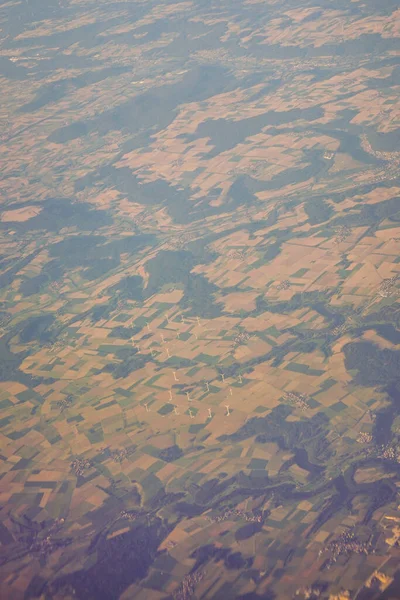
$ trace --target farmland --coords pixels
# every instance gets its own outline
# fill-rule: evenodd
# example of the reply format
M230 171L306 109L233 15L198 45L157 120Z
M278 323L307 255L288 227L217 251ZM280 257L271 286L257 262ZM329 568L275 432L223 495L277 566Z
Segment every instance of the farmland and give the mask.
M398 65L399 11L395 3L310 1L300 8L290 0L279 2L114 2L71 0L19 3L13 0L0 6L1 151L0 290L0 596L12 600L136 600L379 599L399 597L400 352L400 218Z

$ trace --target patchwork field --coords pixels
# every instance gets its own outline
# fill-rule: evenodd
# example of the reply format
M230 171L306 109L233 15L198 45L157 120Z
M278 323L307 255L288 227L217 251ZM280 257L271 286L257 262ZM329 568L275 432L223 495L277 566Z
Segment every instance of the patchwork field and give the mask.
M3 91L0 111L1 193L0 240L0 597L12 600L235 600L314 600L387 600L400 597L399 545L400 385L400 221L398 57L399 11L396 3L311 1L300 8L291 1L202 2L54 0L20 3L13 0L0 5L0 79Z

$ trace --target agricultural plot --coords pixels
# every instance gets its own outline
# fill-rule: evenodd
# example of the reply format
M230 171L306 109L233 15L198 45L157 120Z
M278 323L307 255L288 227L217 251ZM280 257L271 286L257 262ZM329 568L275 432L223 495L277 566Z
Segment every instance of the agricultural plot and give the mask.
M327 7L321 0L296 9L291 2L202 3L51 1L46 4L5 2L0 17L10 30L0 27L0 79L3 86L0 140L2 157L0 247L0 596L9 599L145 600L332 599L377 600L399 596L400 333L400 199L398 135L399 113L396 56L399 12L395 4L357 3Z

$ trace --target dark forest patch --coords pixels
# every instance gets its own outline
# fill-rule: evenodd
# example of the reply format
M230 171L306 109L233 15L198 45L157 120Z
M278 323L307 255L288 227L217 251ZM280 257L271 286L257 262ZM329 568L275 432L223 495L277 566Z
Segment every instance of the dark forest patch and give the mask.
M19 290L25 297L39 293L46 285L60 278L64 272L61 266L55 261L51 261L42 267L42 271L40 274L30 278L25 278L21 283Z
M107 67L103 69L89 71L76 77L61 79L41 86L37 92L35 98L31 101L23 105L19 108L19 112L27 113L36 111L51 103L55 103L65 97L67 94L102 81L110 77L115 77L119 75L130 71L130 67Z
M312 226L326 221L330 219L334 212L332 208L328 203L321 199L317 199L308 200L304 205L304 209L309 218L309 222Z
M23 322L19 324L20 330L20 341L23 343L28 343L34 341L43 341L47 339L48 330L52 326L55 321L55 317L52 314L42 315L43 316L32 317Z
M230 120L222 118L218 119L211 119L200 124L195 133L183 136L188 143L201 138L210 138L210 143L215 147L207 153L209 159L223 152L230 150L242 142L248 137L258 134L264 127L281 125L299 120L313 121L323 116L323 110L317 106L306 110L294 109L280 112L274 111L269 111L261 115L240 120Z
M143 279L139 276L136 275L132 276L128 276L122 279L116 284L107 289L107 294L116 295L119 301L124 299L137 301L141 301L143 298Z
M0 222L0 227L4 230L14 229L20 232L36 231L43 230L51 232L59 232L62 228L75 227L82 231L92 231L104 226L112 224L112 218L106 211L93 209L90 204L82 202L76 203L70 198L50 198L40 203L41 212L27 221L10 223ZM9 210L21 208L24 205L18 204L8 205Z
M345 365L348 371L355 371L354 382L359 385L366 386L389 385L394 383L400 380L400 351L385 348L383 349L372 342L364 341L347 343L343 348L345 358Z
M60 576L47 588L51 594L56 594L70 587L74 588L74 596L79 600L117 600L120 596L131 584L142 579L146 576L150 566L158 556L157 549L161 542L168 534L168 529L162 524L160 519L155 518L150 525L138 524L127 532L108 540L101 536L96 546L97 561L88 569L82 569L69 574Z
M94 132L104 135L112 131L123 131L132 135L137 134L141 131L152 130L152 134L167 127L173 121L176 108L181 104L193 101L200 101L235 86L236 80L220 67L208 66L194 67L181 81L174 84L156 87L151 91L141 94L113 109L107 110L94 118L58 129L49 136L49 141L56 143L65 143Z

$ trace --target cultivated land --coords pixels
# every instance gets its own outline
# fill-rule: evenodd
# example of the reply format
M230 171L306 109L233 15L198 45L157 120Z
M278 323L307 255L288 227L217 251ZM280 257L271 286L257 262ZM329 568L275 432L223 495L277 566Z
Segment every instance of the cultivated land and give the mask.
M159 600L387 599L400 597L399 545L400 401L400 221L398 51L400 14L396 2L328 2L256 1L130 2L49 0L22 4L12 0L0 6L1 157L0 290L0 596L8 599Z

